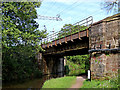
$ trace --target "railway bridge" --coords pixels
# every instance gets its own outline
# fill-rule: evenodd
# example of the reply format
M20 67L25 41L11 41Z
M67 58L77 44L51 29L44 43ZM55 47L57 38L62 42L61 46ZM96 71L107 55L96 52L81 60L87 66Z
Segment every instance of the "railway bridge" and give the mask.
M93 20L91 16L85 19L74 24L72 25L77 27L74 29L71 27L65 27L66 31L62 32L62 31L54 33L53 34L48 36L48 37L41 41L42 43L42 48L46 51L38 54L38 59L40 66L40 67L44 74L46 74L64 72L64 56L80 55L89 54L90 54L90 60L89 58L90 63L91 77L92 79L99 78L106 78L107 76L111 76L111 77L118 74L118 70L120 66L120 14L116 14L116 15L111 16L104 19L95 23L93 23L92 24ZM58 75L62 76L65 74L61 73Z

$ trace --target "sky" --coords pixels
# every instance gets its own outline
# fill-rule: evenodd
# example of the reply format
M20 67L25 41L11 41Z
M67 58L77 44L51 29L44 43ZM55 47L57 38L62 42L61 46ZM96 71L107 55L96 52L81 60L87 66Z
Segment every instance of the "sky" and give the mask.
M96 22L105 18L109 16L113 15L113 13L107 13L105 9L101 9L102 7L101 8L101 3L105 1L101 0L85 0L87 1L83 0L42 0L42 3L40 7L35 9L37 10L37 13L38 15L45 16L56 17L57 14L59 14L61 19L63 20L61 21L52 20L48 20L36 19L37 23L38 21L39 26L39 30L43 30L44 29L44 25L45 25L48 33L52 33L53 32L50 32L54 30L55 32L60 31L62 27L66 24L73 24L77 22L90 16L94 17L93 18L93 22Z

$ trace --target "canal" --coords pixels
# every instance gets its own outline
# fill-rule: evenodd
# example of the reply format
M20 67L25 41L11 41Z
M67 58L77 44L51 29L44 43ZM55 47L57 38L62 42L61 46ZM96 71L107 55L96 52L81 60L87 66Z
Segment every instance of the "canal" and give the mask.
M42 78L38 79L36 79L28 80L22 83L10 83L2 84L2 90L7 90L9 87L9 89L12 88L16 88L16 89L17 90L17 88L24 88L24 89L28 90L34 88L42 88L43 85L46 80L53 78L53 76L47 75L43 76Z

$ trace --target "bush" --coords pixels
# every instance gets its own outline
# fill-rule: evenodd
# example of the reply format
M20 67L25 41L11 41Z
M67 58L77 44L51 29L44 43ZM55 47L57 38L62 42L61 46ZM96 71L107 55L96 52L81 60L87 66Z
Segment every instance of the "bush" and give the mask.
M41 72L38 68L38 64L36 60L35 59L35 54L36 53L32 52L33 47L31 46L25 46L27 47L23 46L14 46L12 47L8 49L9 48L4 48L3 52L2 56L3 54L2 72L2 78L3 82L19 81L23 81L25 79L29 79L34 76L36 77L40 77L42 76Z
M80 65L76 64L72 63L74 62L67 61L67 63L66 67L68 68L69 72L68 71L66 75L71 75L69 76L78 75L85 73L85 66L84 69L82 65L82 69Z
M65 70L65 75L68 75L70 70L69 71L69 66L67 65L64 66Z
M38 69L36 69L34 73L34 77L37 78L41 78L42 76L42 72Z
M75 56L66 56L67 61L67 65L69 69L69 74L66 75L79 75L85 73L86 73L86 72L90 67L89 59L89 55L77 55Z

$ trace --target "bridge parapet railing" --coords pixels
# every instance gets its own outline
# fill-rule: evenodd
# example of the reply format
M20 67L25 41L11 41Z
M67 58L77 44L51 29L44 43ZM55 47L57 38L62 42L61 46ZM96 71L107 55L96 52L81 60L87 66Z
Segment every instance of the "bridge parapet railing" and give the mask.
M61 31L53 32L53 34L47 35L47 37L42 39L41 44L46 44L59 39L66 37L70 35L72 35L78 32L88 29L89 27L93 22L93 18L94 17L90 16L89 17L78 22L75 22L77 23L70 25L72 26L67 26L63 28L63 32L61 29Z

